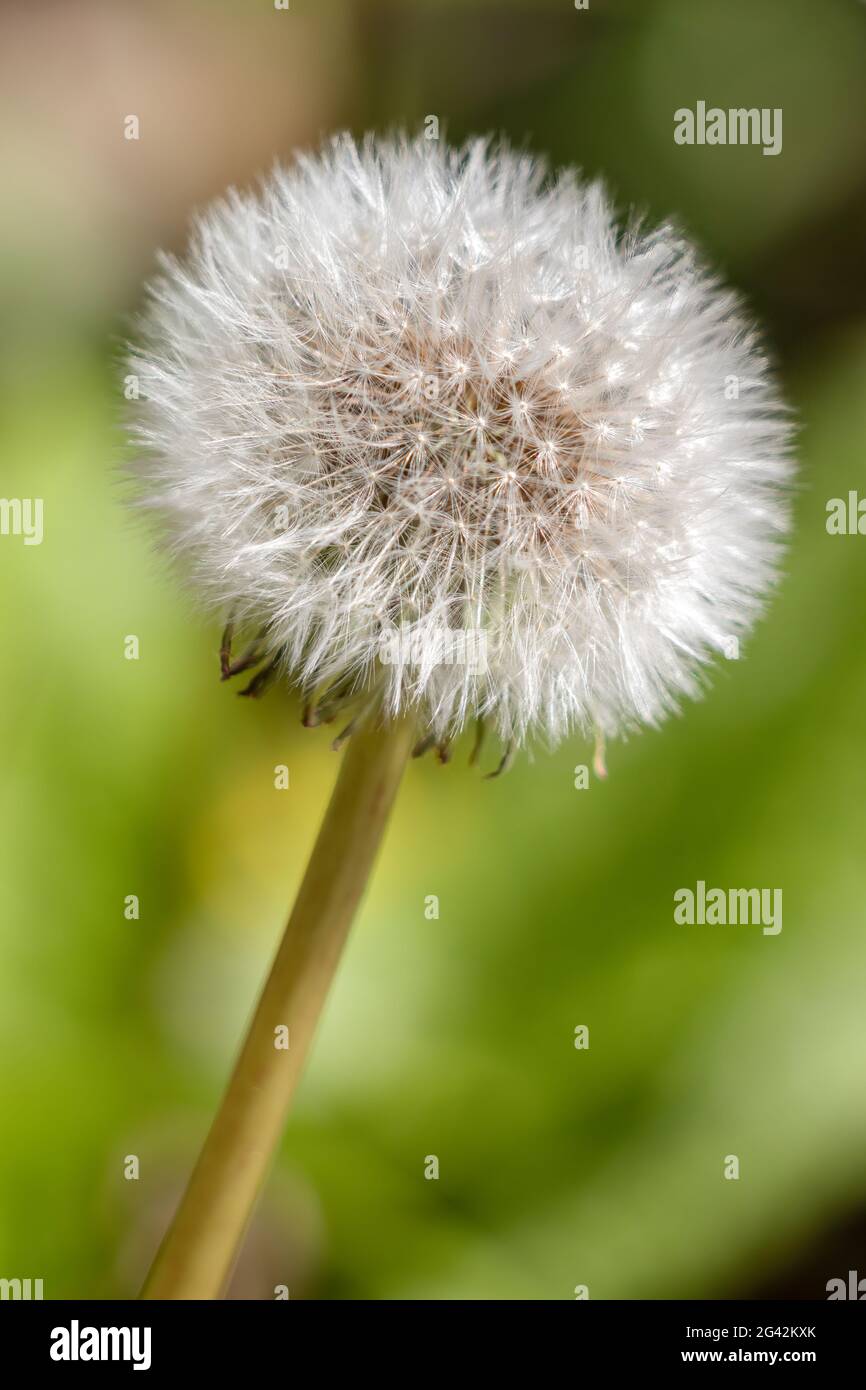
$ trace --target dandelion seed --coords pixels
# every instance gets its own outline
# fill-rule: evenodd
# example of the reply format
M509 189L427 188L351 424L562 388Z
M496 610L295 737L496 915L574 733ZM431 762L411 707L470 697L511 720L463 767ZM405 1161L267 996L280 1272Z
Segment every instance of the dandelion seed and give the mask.
M539 163L483 140L452 150L442 142L369 139L359 146L345 136L269 177L255 194L231 194L199 218L186 259L165 258L143 320L143 345L129 363L142 385L134 416L140 501L159 517L168 546L205 600L240 627L264 629L268 655L303 692L334 687L373 697L386 717L409 711L440 747L469 720L482 718L514 749L535 733L554 744L575 729L613 734L659 719L699 689L701 668L718 648L717 633L745 636L773 583L788 518L789 425L754 332L687 243L669 228L621 233L603 188L568 173L550 180ZM378 660L382 629L406 624L429 631L483 629L485 666ZM751 389L730 401L723 386L732 375Z

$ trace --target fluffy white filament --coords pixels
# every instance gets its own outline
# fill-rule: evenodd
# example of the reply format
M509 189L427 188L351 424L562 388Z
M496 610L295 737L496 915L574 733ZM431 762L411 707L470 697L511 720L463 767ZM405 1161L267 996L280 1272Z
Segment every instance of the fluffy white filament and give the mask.
M392 713L411 705L430 732L442 738L479 715L515 744L537 731L553 744L575 727L613 733L658 719L698 688L701 665L748 630L772 581L786 518L789 426L759 346L733 295L720 288L672 229L619 231L604 190L567 172L551 182L536 160L478 140L457 151L436 142L338 138L320 154L274 172L256 195L232 193L200 217L185 260L164 259L130 369L141 381L135 420L141 498L159 514L170 546L209 603L265 630L267 647L301 688L367 691Z

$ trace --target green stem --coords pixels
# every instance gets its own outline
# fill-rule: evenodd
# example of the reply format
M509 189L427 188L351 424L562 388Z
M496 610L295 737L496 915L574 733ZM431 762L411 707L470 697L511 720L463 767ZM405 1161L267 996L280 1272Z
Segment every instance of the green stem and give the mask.
M401 721L379 730L361 730L351 739L293 911L224 1096L172 1224L160 1248L141 1295L145 1299L216 1299L223 1291L256 1200L282 1132L285 1116L357 907L362 896L409 753L413 735L407 722ZM288 1048L276 1046L278 1034L288 1028Z

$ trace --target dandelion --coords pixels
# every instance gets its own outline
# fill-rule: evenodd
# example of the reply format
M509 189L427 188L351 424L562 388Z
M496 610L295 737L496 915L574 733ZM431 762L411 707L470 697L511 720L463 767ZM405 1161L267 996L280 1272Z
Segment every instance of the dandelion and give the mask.
M301 690L308 724L347 715L348 752L306 880L224 1104L149 1286L153 1296L211 1296L218 1289L279 1131L315 1019L363 885L408 751L438 747L441 758L469 720L499 736L502 769L532 737L553 745L577 730L604 740L659 721L699 690L707 662L749 631L773 583L788 521L789 425L760 342L738 305L672 227L620 230L605 191L569 172L550 180L538 160L482 140L453 151L439 142L367 139L361 146L342 135L317 154L275 171L256 194L231 194L198 219L187 258L162 260L130 367L141 383L134 424L139 502L157 516L163 542L205 604L224 617L223 676L256 670L243 693L255 695L281 677ZM293 1046L275 1058L271 1039L275 1025L289 1025ZM232 654L235 633L257 634L240 658ZM473 660L441 659L442 649L473 652Z

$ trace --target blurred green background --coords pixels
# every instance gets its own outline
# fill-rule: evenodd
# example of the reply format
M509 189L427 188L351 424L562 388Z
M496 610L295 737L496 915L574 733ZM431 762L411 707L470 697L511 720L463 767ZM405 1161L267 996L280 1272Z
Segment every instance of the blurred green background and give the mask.
M193 611L122 506L119 350L158 246L182 247L190 209L336 128L410 127L436 114L449 138L494 128L552 159L606 174L618 203L680 220L763 318L800 426L796 531L781 592L739 661L719 662L708 697L665 727L608 749L609 780L576 790L573 770L592 755L580 742L521 759L509 777L486 784L464 762L413 764L321 1030L276 1169L237 1270L232 1297L269 1298L284 1283L293 1298L570 1299L579 1283L595 1298L824 1297L827 1279L866 1269L865 538L827 535L826 500L866 488L866 121L866 5L853 0L594 0L581 12L568 0L328 3L298 0L279 12L269 0L5 3L0 36L0 152L5 210L0 237L2 495L44 498L44 544L1 536L3 776L0 780L0 1277L43 1277L46 1298L134 1295L195 1155L294 892L337 766L327 731L304 732L288 692L248 705L217 681L218 632ZM674 925L672 893L696 882L783 888L784 931ZM783 108L784 151L675 145L672 112L697 104ZM289 764L290 790L274 790L274 764ZM140 140L123 139L126 115L139 116ZM727 1154L739 1156L740 1180L723 1179ZM140 896L140 920L124 918L126 895ZM139 636L140 660L124 659L126 635ZM574 1049L576 1025L589 1026L589 1050ZM123 1160L135 1154L141 1177L126 1181ZM424 917L428 894L440 897L439 920ZM439 1181L423 1178L430 1154L439 1156Z

